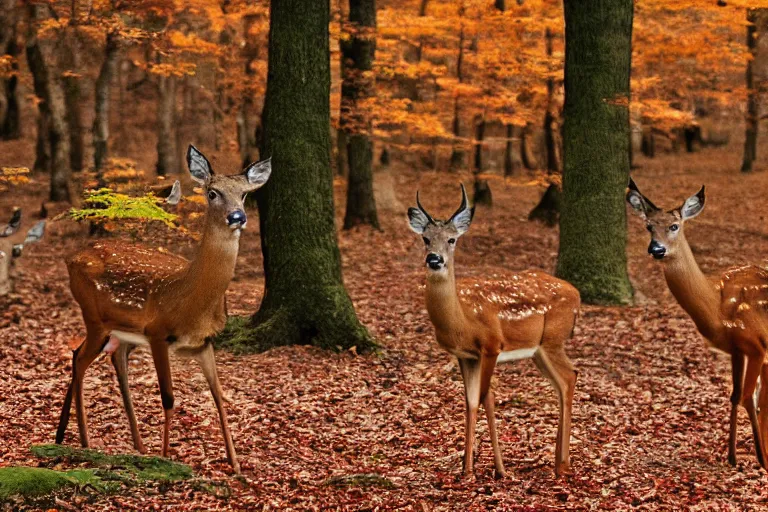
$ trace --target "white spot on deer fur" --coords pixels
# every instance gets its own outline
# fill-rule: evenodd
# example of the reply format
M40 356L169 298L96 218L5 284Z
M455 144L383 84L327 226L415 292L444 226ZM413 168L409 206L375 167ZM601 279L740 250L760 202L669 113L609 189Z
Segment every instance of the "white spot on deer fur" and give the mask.
M122 342L142 346L149 346L149 341L147 337L141 334L122 331L116 330L112 330L111 335L116 337Z
M523 359L527 359L533 357L538 350L539 347L520 349L500 353L497 359L497 363L503 363Z

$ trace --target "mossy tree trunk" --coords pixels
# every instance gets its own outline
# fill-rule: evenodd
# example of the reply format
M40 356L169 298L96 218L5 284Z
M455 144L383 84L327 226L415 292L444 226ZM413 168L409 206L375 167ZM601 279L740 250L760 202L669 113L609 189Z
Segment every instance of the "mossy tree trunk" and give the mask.
M330 92L329 3L312 0L278 0L271 4L267 89L263 116L264 134L261 154L272 159L273 173L266 185L257 192L262 250L264 259L266 293L259 310L251 319L246 343L250 349L261 349L290 344L310 344L333 350L355 347L363 352L375 346L368 332L359 322L342 280L340 257L335 230L330 141Z
M8 55L11 59L11 70L13 74L0 80L0 137L4 140L11 140L20 138L21 134L20 123L20 109L17 95L18 75L19 68L17 60L20 50L17 40L16 0L0 0L0 55Z
M95 88L95 113L93 125L94 169L100 173L108 156L110 90L112 79L115 74L119 52L118 37L116 32L111 31L107 33L105 44L104 57ZM101 178L99 174L99 180L101 185Z
M631 302L633 294L627 271L626 248L626 213L624 195L628 180L630 135L629 110L633 0L565 0L565 75L563 200L560 221L560 244L556 274L578 288L585 303L620 304Z
M375 95L375 80L372 72L376 42L375 36L376 24L375 0L349 0L349 38L341 42L341 48L344 61L342 67L343 77L341 95L341 127L347 136L348 178L347 200L344 229L348 229L360 225L369 225L378 229L379 225L373 188L373 145L371 139L372 121L366 107L359 104Z
M768 27L768 8L749 8L747 12L747 46L752 58L747 62L746 77L746 86L748 93L747 102L745 138L743 160L741 172L750 172L757 157L757 143L760 114L760 88L755 82L755 69L758 56L758 39L763 31Z

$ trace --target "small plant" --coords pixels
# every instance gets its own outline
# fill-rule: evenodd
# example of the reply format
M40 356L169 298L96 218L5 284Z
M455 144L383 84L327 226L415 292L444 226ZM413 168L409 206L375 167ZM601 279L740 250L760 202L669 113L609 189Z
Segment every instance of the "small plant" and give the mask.
M95 190L87 190L81 208L72 208L64 215L76 221L90 221L108 226L112 221L122 221L131 220L144 222L149 221L159 221L174 229L178 227L176 223L178 216L167 212L160 207L163 201L150 192L144 196L132 197L106 188Z

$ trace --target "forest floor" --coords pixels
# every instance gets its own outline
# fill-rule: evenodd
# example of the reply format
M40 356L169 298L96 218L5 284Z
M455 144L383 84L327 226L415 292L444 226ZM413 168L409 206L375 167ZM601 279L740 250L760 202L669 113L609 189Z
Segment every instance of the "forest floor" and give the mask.
M193 362L174 362L177 412L171 438L171 458L190 465L197 476L231 488L224 498L193 481L140 485L112 494L83 489L63 493L51 508L94 510L198 509L303 510L736 510L768 510L768 476L757 464L747 416L741 411L737 468L726 463L730 380L729 359L708 349L689 318L670 296L659 265L646 254L649 236L638 217L629 217L629 270L639 298L635 307L584 307L567 350L579 372L574 404L571 477L555 478L553 468L558 409L554 391L529 360L500 366L496 373L497 424L508 476L494 480L492 455L485 419L478 422L478 454L474 478L460 479L464 421L462 385L455 360L437 346L423 299L423 242L408 229L403 211L381 211L382 232L365 229L339 233L345 281L358 313L383 348L377 355L332 354L309 347L287 347L248 357L217 352L233 436L244 472L236 479L226 463L218 421L205 380ZM62 221L51 223L42 243L29 245L16 267L16 294L0 302L0 466L46 464L30 452L30 444L52 443L71 368L70 341L84 335L79 309L70 294L63 256L87 243L86 228ZM645 194L662 207L673 208L706 183L708 204L702 215L686 226L686 235L705 274L748 262L767 265L766 172L739 174L741 148L733 147L642 160L632 175ZM478 209L474 223L457 247L457 275L483 276L494 272L536 268L553 272L557 249L557 231L525 220L544 188L523 177L508 181L493 179L494 207ZM112 366L103 356L89 369L85 391L91 438L97 448L109 453L133 453L130 436ZM467 174L393 171L397 197L407 208L420 188L424 205L437 217L447 217L460 203L458 180L471 181ZM150 353L139 349L131 358L130 380L143 438L151 455L161 451L162 415ZM257 222L252 221L242 239L237 275L228 292L229 314L245 315L256 311L264 289ZM6 218L12 205L21 204L36 212L45 194L42 185L0 196L0 218ZM156 231L150 242L188 255L192 245ZM77 446L77 428L73 413L65 444ZM336 184L337 211L341 219L344 185Z

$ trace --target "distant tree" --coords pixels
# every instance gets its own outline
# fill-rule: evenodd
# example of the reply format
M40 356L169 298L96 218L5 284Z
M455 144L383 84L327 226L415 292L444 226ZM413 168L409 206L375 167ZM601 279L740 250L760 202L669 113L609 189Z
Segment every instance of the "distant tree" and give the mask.
M20 112L17 94L18 75L19 67L17 61L20 50L17 40L17 12L15 0L0 0L0 138L7 140L17 139L21 137Z
M96 83L95 92L95 113L93 125L94 167L97 172L103 168L109 153L108 143L109 139L109 112L111 83L116 70L119 53L119 34L115 31L109 30L105 36L104 57Z
M745 138L743 161L741 169L742 172L750 172L757 157L757 143L760 113L760 101L761 93L765 87L761 81L768 79L766 76L759 76L755 79L758 57L768 61L768 56L758 56L758 42L768 29L768 8L749 8L747 12L747 45L751 58L747 64L746 74L747 102Z
M33 76L34 90L38 100L39 115L42 121L38 123L38 129L44 131L38 133L36 168L40 159L51 175L50 201L70 201L70 145L69 128L66 116L66 105L63 88L60 79L61 74L56 64L57 44L57 36L47 33L44 38L38 38L38 30L44 21L51 18L51 11L47 4L29 3L28 8L29 19L26 46L28 66ZM50 160L46 154L49 150Z
M624 196L629 174L629 148L630 138L629 111L633 0L565 0L565 75L563 196L560 223L560 243L556 274L578 288L584 301L590 303L630 303L634 294L627 272L626 249L626 215Z
M313 0L276 0L271 3L267 87L263 117L264 128L261 155L272 158L273 173L268 183L257 192L266 292L259 310L253 317L246 336L249 346L265 348L293 344L311 344L331 350L355 347L363 352L375 346L368 332L359 322L342 280L339 250L335 231L330 143L330 91L329 2Z
M344 230L359 225L370 225L378 229L379 225L373 188L373 144L371 139L372 125L370 101L376 94L373 67L376 44L376 15L375 0L349 0L349 22L347 26L348 36L341 41L343 82L342 81L340 126L345 135L348 159L348 183L346 212L344 222Z

